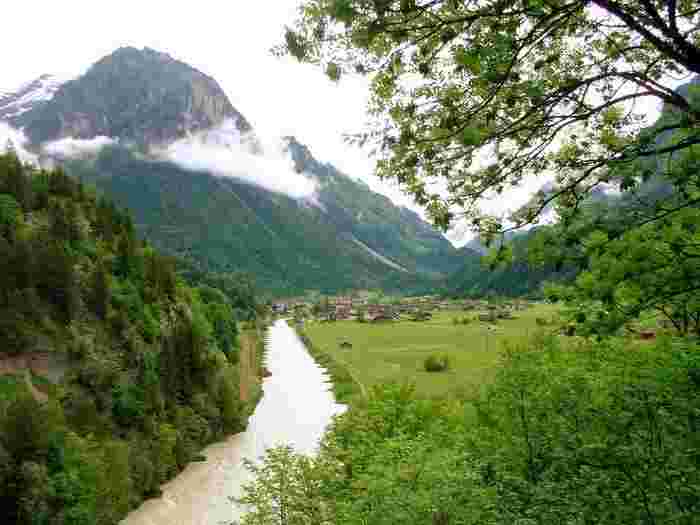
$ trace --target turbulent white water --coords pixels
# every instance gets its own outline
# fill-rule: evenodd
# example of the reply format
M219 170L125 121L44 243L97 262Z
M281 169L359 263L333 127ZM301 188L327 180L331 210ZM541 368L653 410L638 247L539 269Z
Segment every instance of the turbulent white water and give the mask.
M243 458L256 459L262 456L267 448L280 444L290 444L299 452L312 453L316 450L320 438L333 416L342 412L345 407L335 403L325 371L314 362L293 330L283 321L278 321L269 329L266 340L266 366L273 375L263 381L264 395L250 420L247 431L207 448L204 452L207 461L192 464L173 480L162 487L163 496L146 502L123 521L122 525L216 525L229 523L240 516L240 510L229 499L240 496L241 486L250 479L242 463Z

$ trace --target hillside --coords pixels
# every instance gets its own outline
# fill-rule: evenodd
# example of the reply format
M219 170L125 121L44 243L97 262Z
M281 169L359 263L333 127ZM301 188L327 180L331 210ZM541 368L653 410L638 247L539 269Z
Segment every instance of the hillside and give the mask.
M163 256L137 237L130 217L59 170L39 171L22 166L13 154L0 156L0 388L0 513L3 523L31 524L68 523L89 525L115 523L146 497L158 493L160 484L174 475L198 454L203 445L244 428L255 401L243 402L239 396L239 333L235 314L253 310L256 305L232 301L236 290L187 285L175 272L175 259Z
M366 185L315 159L310 150L290 136L278 146L262 146L251 125L232 105L215 80L165 54L148 49L123 48L95 63L84 75L61 85L51 93L5 121L13 126L22 127L30 142L24 146L45 163L59 162L134 213L137 231L147 236L160 250L187 258L203 270L244 272L254 276L258 286L269 293L293 295L308 288L331 292L354 288L381 288L406 291L423 287L457 269L463 261L455 249L443 236L414 213L371 191ZM11 95L2 99L8 108L14 103ZM16 96L31 98L25 91Z
M526 296L541 297L541 287L544 282L572 279L576 274L576 270L571 266L558 268L551 264L538 266L531 263L528 256L528 244L543 227L528 231L509 235L506 240L512 250L512 260L491 268L489 264L488 249L476 239L460 249L464 262L461 268L450 275L446 282L447 294L453 296L481 297L487 295L497 295L513 297Z

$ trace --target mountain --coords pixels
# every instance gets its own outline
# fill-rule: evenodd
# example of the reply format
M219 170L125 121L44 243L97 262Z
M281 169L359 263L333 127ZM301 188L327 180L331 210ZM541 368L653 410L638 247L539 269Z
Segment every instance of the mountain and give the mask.
M60 85L48 102L40 104L11 118L10 124L23 129L28 138L35 144L63 138L86 139L104 136L141 144L167 143L192 132L217 126L229 118L237 121L242 131L249 131L250 125L232 105L216 81L210 77L164 53L147 48L140 50L126 46L99 60L82 76Z
M93 65L84 75L60 85L48 96L3 119L29 138L25 147L44 159L63 162L70 172L89 182L134 213L137 229L163 251L184 256L202 270L241 271L254 275L258 286L275 294L294 294L310 288L331 292L354 288L419 289L457 269L464 262L458 252L443 236L410 210L395 206L389 199L373 192L364 184L317 160L309 149L290 136L277 145L263 147L250 123L231 103L214 79L167 55L150 49L121 48ZM3 97L8 107L21 97Z
M478 297L488 295L511 296L509 297L528 296L537 297L541 295L541 287L544 282L570 280L576 276L576 269L570 267L556 268L551 265L532 267L528 260L528 244L537 231L550 226L542 226L523 232L511 232L505 237L513 252L513 259L509 264L490 269L484 256L489 250L476 239L459 250L464 262L459 269L450 275L445 284L449 295Z
M366 184L350 178L329 164L321 163L314 158L309 149L291 137L287 137L287 146L297 171L313 174L320 183L318 199L327 214L328 219L353 242L359 242L409 272L440 275L452 271L461 262L457 251L443 236L411 210L396 206L386 197L371 191Z

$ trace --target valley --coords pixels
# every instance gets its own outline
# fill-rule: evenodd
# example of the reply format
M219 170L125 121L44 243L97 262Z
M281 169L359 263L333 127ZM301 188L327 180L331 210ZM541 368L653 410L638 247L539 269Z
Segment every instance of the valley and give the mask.
M2 78L19 81L0 90L0 523L11 525L458 525L697 525L700 512L700 12L692 1L616 1L282 0L272 3L125 3L111 5L4 5L0 47L8 51Z
M384 383L414 383L417 397L425 398L473 399L482 387L493 379L504 345L524 345L538 331L537 319L550 319L558 313L558 308L548 305L531 305L525 310L514 312L511 318L492 323L479 321L479 310L463 310L439 311L426 321L413 321L408 318L398 321L359 322L353 321L317 322L311 320L304 322L302 333L308 338L308 345L314 348L312 354L325 354L342 367L347 368L356 382L363 386L357 390L366 395L373 388ZM435 373L425 370L425 360L430 356L447 357L449 367L445 373Z

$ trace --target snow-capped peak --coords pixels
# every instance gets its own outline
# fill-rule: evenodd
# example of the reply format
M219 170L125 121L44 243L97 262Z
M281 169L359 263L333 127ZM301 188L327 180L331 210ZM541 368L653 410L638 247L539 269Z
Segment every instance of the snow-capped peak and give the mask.
M13 90L0 89L0 120L7 120L16 117L29 110L37 104L51 100L56 92L68 79L52 75L45 74L30 82L25 83Z

